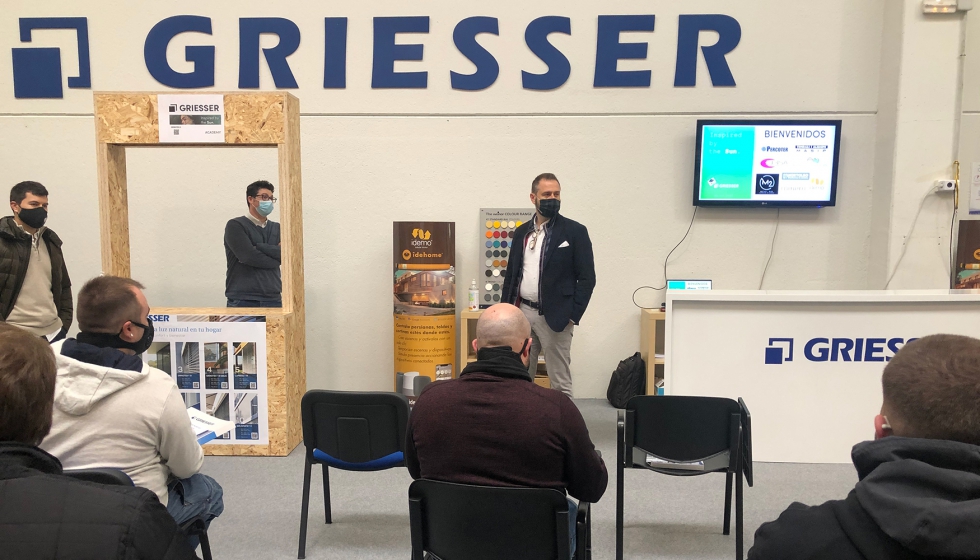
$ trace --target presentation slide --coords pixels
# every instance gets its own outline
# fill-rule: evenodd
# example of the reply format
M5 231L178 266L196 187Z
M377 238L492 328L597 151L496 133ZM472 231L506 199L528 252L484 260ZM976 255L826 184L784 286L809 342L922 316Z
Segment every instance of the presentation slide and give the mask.
M794 202L829 202L831 198L836 128L831 125L706 125L702 127L699 200L712 201Z

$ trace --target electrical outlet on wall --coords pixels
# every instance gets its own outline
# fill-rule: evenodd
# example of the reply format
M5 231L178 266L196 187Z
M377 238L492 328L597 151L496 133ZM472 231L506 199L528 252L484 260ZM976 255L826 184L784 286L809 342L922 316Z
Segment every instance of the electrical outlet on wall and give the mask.
M956 181L952 179L943 179L937 180L934 183L935 192L939 193L946 192L954 192L956 188Z

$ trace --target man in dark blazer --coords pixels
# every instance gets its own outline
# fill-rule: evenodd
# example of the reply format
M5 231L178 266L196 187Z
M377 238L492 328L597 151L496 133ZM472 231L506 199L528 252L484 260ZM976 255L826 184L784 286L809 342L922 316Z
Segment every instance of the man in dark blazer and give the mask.
M579 324L590 300L596 282L592 246L586 227L560 214L560 183L554 174L544 172L532 181L530 199L536 210L535 217L515 230L502 291L502 302L510 303L521 308L533 328L529 370L533 376L539 354L543 350L551 387L572 396L572 382L570 370L570 350L574 326Z

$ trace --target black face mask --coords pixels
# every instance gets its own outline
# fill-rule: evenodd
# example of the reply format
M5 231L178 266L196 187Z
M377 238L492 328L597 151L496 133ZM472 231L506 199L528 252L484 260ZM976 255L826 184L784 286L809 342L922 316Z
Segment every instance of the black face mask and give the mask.
M125 341L120 337L122 330L117 334L105 333L80 332L76 338L78 342L104 348L112 348L133 350L137 355L145 352L153 342L154 336L154 330L152 320L148 318L146 325L131 320L132 324L143 328L144 332L140 339L134 342L129 342Z
M525 367L523 360L523 355L528 346L530 339L525 339L520 351L515 353L510 347L488 347L480 348L477 353L478 359L483 360L492 359L498 357L505 357L516 361L521 366Z
M35 229L42 227L45 223L48 215L47 210L42 207L35 208L22 208L19 213L18 216L21 221L28 226Z
M550 219L558 214L560 207L560 199L542 199L538 201L538 212L544 217Z

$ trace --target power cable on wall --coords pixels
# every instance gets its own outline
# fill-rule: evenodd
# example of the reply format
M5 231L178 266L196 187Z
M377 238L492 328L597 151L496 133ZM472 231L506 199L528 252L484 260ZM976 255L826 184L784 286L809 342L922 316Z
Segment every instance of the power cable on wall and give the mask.
M650 286L640 286L633 292L632 299L634 305L642 309L659 309L659 306L653 307L645 307L638 304L635 299L636 293L643 289L651 289L657 291L665 289L667 286L667 264L671 255L687 238L693 226L697 213L699 207L695 205L695 209L686 232L682 238L671 250L667 255L664 261L663 267L664 285L658 288Z
M777 208L777 211L775 224L771 238L769 250L769 254L762 276L760 279L758 290L762 289L764 280L773 255L776 236L778 231L780 212L781 209Z
M934 192L934 187L930 186L920 201L916 212L910 225L910 228L903 241L902 250L894 266L883 289L887 289L894 277L906 253L912 235L919 216L929 195ZM954 210L954 218L955 216L955 208Z

